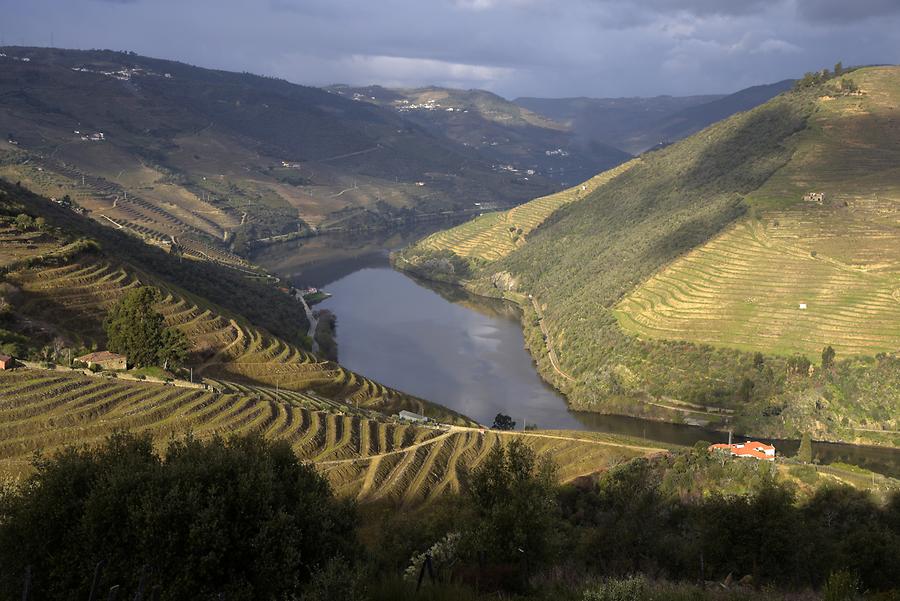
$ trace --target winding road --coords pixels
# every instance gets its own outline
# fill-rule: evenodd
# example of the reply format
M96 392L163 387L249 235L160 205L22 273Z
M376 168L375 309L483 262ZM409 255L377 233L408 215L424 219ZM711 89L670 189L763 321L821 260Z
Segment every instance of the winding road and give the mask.
M561 369L556 353L552 345L552 341L544 322L544 316L536 298L530 296L532 303L538 317L538 324L543 335L546 346L548 350L548 354L553 368L559 375L568 380L573 382L577 381L573 377Z

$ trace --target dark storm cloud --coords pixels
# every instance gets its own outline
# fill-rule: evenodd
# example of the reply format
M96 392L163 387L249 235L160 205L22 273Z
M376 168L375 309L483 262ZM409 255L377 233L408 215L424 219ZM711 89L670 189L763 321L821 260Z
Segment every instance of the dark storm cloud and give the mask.
M873 18L900 14L900 0L856 0L849 2L842 0L798 0L798 9L802 16L813 21L828 23L844 23L850 21L859 21Z
M900 21L895 0L509 0L0 0L0 32L7 42L46 45L52 32L57 46L123 49L218 68L258 72L312 85L337 82L411 86L430 84L487 88L507 96L526 95L562 96L575 95L610 96L722 92L793 76L842 60L846 64L900 62Z

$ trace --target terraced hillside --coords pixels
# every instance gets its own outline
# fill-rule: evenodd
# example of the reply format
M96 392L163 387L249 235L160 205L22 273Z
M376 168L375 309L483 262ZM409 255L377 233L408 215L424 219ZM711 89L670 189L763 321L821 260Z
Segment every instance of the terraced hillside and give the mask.
M841 355L891 353L900 350L900 113L900 68L858 70L851 75L861 94L842 94L835 81L818 97L809 126L795 139L792 160L748 198L757 208L757 219L741 222L673 263L621 301L617 313L624 328L639 335L687 340L764 352L817 354L829 344ZM811 191L824 193L822 202L802 200Z
M287 439L299 457L316 462L341 494L366 501L389 499L411 504L427 501L445 492L458 490L460 470L478 466L491 448L509 436L520 436L538 450L552 453L564 481L596 471L635 456L662 451L605 435L548 431L534 434L484 432L473 428L440 429L417 427L346 408L342 413L320 411L317 399L281 393L264 396L254 389L231 394L146 383L127 383L107 378L64 372L21 369L0 375L0 473L17 476L28 472L32 454L39 450L50 452L70 444L96 443L117 429L151 433L161 445L170 437L190 433L198 437L256 432L273 439Z
M704 422L762 436L795 437L808 430L816 438L896 445L900 428L900 313L898 309L900 254L900 150L897 133L900 126L900 67L858 69L841 77L805 84L745 113L739 113L671 146L643 155L635 165L576 202L563 205L528 236L528 242L503 253L470 258L473 236L491 229L470 223L442 235L456 244L460 257L446 244L438 251L415 246L399 255L397 265L434 278L460 282L474 292L520 302L527 343L543 376L564 392L574 408L689 423ZM821 352L829 344L837 351L838 362L821 367Z
M4 47L0 57L0 125L5 133L0 143L0 174L49 196L68 195L84 206L98 222L132 230L150 241L167 242L174 236L191 249L225 261L231 245L242 253L258 239L309 232L312 227L338 228L355 225L383 225L410 215L472 210L474 201L498 202L505 207L557 188L556 184L539 176L515 177L494 167L489 159L438 131L426 131L394 111L317 89L270 78L207 69L120 52ZM205 244L213 249L193 248Z
M433 252L450 251L460 257L485 261L495 261L505 256L525 243L529 234L546 220L553 212L566 205L586 197L599 187L634 166L640 159L635 159L597 175L583 183L557 193L535 199L506 211L486 214L451 229L435 233L419 242L411 251L410 255L415 255L417 251Z
M403 408L444 418L450 421L463 420L453 413L385 387L285 341L210 303L122 264L101 257L83 256L59 266L22 269L7 273L6 280L18 288L23 298L15 310L32 321L52 325L53 329L77 345L88 348L103 346L102 321L109 309L131 288L143 285L153 286L161 292L157 308L165 318L167 326L176 327L184 333L191 344L189 363L195 374L257 385L268 385L298 391L312 390L334 400L391 413Z

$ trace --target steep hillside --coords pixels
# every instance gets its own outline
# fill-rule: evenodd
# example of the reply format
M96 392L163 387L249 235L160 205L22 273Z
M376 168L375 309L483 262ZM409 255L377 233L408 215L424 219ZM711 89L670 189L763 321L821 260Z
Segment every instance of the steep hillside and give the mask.
M154 241L189 240L226 250L237 237L240 249L254 239L321 226L371 225L424 213L471 210L477 200L509 205L553 189L551 183L496 170L475 151L413 124L393 111L281 80L205 69L125 53L6 47L0 60L0 174L14 181L22 180L48 196L70 196L104 223L129 228Z
M405 262L403 268L414 270L418 268L425 269L430 277L440 276L440 270L437 266L442 252L449 251L456 256L473 262L477 267L480 263L494 261L504 257L525 244L529 235L557 210L565 205L585 198L595 190L639 163L640 159L635 159L604 172L578 185L554 194L532 200L507 211L487 213L459 226L433 234L417 242L412 251L398 254L396 260Z
M437 135L445 135L467 147L474 149L493 162L495 168L511 173L518 173L530 179L547 177L570 185L629 159L628 154L605 143L603 139L587 140L581 133L484 90L462 90L434 87L414 89L387 89L376 86L361 88L334 86L329 89L340 95L388 108Z
M166 325L181 330L191 344L186 365L195 375L255 386L267 386L303 392L309 391L344 404L392 413L404 408L453 422L471 423L453 412L380 385L309 352L304 336L308 327L304 311L298 302L252 272L240 273L205 262L184 260L146 245L137 238L97 224L28 191L0 180L0 247L7 262L2 265L4 306L2 335L5 351L18 356L42 356L44 349L58 346L74 355L106 346L102 323L107 312L131 287L150 286L160 291L157 309L165 317ZM22 214L47 221L38 232L16 233L15 217ZM37 233L41 245L29 240L30 233Z
M517 104L545 116L567 124L582 136L592 140L599 140L633 154L638 154L659 145L664 145L681 139L713 123L740 111L746 111L789 89L794 80L785 80L777 83L750 87L729 95L709 95L705 96L601 99L581 98L548 99L540 98L521 98L514 100Z
M897 352L900 347L900 177L899 117L895 111L900 98L900 71L893 69L872 69L854 72L851 77L863 94L843 94L829 86L817 100L815 111L806 130L796 137L793 160L747 199L756 208L755 219L739 224L669 266L627 297L619 306L623 326L642 335L730 345L741 349L806 354L814 359L826 343L834 347L839 356ZM824 193L823 200L803 200L808 193Z
M667 148L645 155L639 163L582 199L560 208L515 251L489 264L469 264L468 286L485 294L505 294L522 302L528 342L545 376L563 390L576 408L693 422L728 423L746 431L790 437L808 429L821 438L900 444L900 357L884 352L897 350L897 200L900 194L894 155L899 118L895 109L900 99L897 68L874 68L851 72L843 92L839 78L784 94L751 111L734 116ZM817 356L827 344L838 349L838 362L821 370ZM801 200L806 193L825 191L823 204ZM731 348L761 351L758 356ZM851 80L863 90L852 93Z
M0 375L0 476L21 475L29 472L34 451L50 453L64 446L97 443L117 429L150 433L161 446L172 436L210 437L214 434L260 434L271 439L288 440L298 457L315 462L331 481L338 493L363 501L392 501L414 506L459 489L460 472L480 465L492 447L515 435L539 451L550 453L558 463L562 481L602 470L636 456L656 453L664 450L608 435L564 432L504 433L461 427L442 429L411 426L377 414L345 408L338 414L314 396L264 390L239 391L225 394L201 389L166 386L153 383L128 382L71 372L22 369Z

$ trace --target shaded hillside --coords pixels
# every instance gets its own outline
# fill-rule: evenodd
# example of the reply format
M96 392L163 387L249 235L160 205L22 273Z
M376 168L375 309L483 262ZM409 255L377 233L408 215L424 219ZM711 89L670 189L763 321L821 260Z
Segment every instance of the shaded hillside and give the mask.
M582 97L574 98L518 98L513 101L520 106L564 124L587 140L598 140L633 154L637 154L656 144L659 140L653 140L648 145L644 139L635 139L648 127L684 109L721 98L721 96L702 95L683 97L661 96L649 98L616 98L602 99Z
M750 87L728 95L709 95L705 96L603 99L580 98L562 99L522 98L514 100L517 104L541 114L568 124L572 129L593 140L599 140L635 155L657 146L672 143L740 111L746 111L767 101L790 88L795 80L784 80L777 83Z
M747 431L792 437L809 428L817 437L897 443L900 385L900 360L893 354L848 359L848 353L875 354L896 346L897 228L894 218L900 193L895 171L897 68L855 70L848 78L862 88L837 79L786 93L753 110L737 114L665 149L645 155L639 163L581 200L559 208L514 251L494 262L472 261L458 270L475 290L514 297L524 305L527 340L545 376L560 387L575 407L690 422L730 423ZM838 349L838 363L819 366L820 351L829 344ZM803 201L804 194L825 191L827 202ZM761 351L757 355L729 347Z
M233 382L253 387L273 387L301 392L311 392L336 402L391 414L405 408L453 422L471 423L456 413L373 382L309 351L309 341L305 337L307 322L302 305L257 272L238 272L203 261L184 260L149 246L133 236L103 226L19 187L0 181L0 255L4 260L2 267L4 308L1 333L5 351L17 357L41 358L65 348L69 357L106 346L103 321L111 307L133 288L146 285L158 291L157 311L163 315L166 326L179 329L186 336L189 351L185 364L191 375L225 381L219 387L230 388ZM32 244L15 233L18 214L45 221L38 232L42 244Z
M652 134L662 142L674 142L698 131L711 124L726 118L738 112L749 110L790 89L796 80L787 79L775 83L750 87L729 95L698 105L688 107L664 118L649 126L650 132L643 134L645 142L650 142Z
M371 225L424 213L472 209L476 201L512 204L553 188L549 183L496 171L476 152L400 117L396 112L272 78L204 69L120 52L7 48L0 72L0 171L9 178L24 181L50 197L68 194L104 223L127 227L151 240L165 241L174 236L225 248L238 236L242 245L255 238L300 231L311 225Z
M614 166L630 158L628 154L597 139L592 140L564 125L484 90L462 90L434 87L411 89L388 89L377 86L362 87L332 86L331 91L359 102L367 102L388 108L437 135L445 135L467 147L475 149L498 169L528 177L547 177L570 185L588 178L595 173Z

